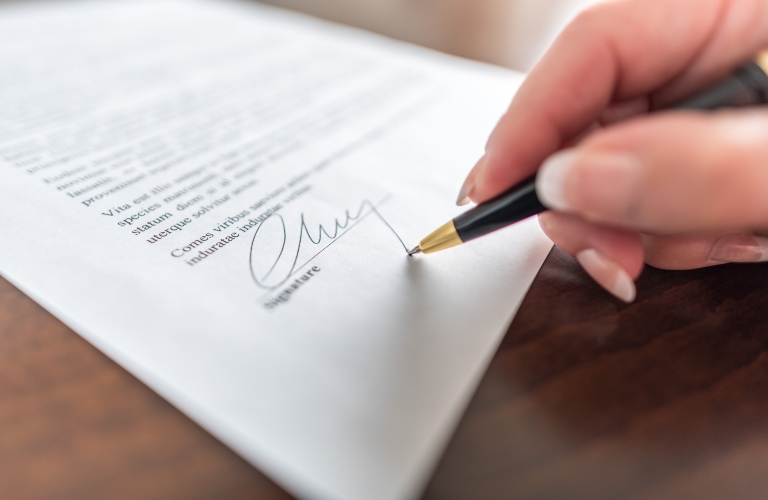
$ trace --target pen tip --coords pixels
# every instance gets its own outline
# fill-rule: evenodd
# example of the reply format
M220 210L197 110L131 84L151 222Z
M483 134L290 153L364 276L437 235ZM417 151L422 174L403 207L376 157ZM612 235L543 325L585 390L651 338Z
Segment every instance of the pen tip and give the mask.
M413 255L421 253L421 250L419 246L417 246L408 252L408 256L413 256Z

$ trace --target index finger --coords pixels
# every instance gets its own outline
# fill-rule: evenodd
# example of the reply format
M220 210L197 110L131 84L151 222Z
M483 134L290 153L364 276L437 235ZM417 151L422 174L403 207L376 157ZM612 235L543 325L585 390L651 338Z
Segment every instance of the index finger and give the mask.
M560 36L525 81L488 141L485 154L471 175L474 183L469 196L476 202L488 200L535 172L545 159L594 122L610 104L642 96L650 96L655 105L664 105L722 77L765 46L768 41L768 7L763 0L744 0L737 2L722 0L624 0L601 4L583 12Z

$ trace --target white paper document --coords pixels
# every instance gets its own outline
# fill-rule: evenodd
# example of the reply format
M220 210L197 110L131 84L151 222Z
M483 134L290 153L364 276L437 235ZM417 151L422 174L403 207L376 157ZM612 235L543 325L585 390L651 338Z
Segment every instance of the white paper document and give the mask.
M0 7L0 147L0 273L285 488L299 497L327 499L389 499L418 497L508 325L551 246L534 219L450 251L408 258L405 249L461 211L452 203L465 174L482 152L485 139L521 81L520 74L460 60L277 9L230 2L107 2L6 4Z

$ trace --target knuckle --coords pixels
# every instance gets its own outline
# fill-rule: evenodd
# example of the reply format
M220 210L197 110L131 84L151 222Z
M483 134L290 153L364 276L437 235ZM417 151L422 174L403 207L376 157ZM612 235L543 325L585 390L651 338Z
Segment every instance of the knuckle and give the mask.
M607 9L607 4L600 3L592 5L581 10L569 25L574 29L578 29L593 28L596 24L600 24L605 18L605 13Z
M567 28L581 32L585 31L594 36L595 32L603 31L614 26L618 19L625 10L624 4L629 3L627 0L615 0L611 1L603 1L588 6L580 10L571 22Z

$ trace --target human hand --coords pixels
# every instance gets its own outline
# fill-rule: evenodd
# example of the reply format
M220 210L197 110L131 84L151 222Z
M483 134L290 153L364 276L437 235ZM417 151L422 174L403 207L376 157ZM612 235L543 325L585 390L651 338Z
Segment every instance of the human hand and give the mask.
M635 299L635 280L642 271L643 262L664 269L687 269L729 262L768 261L768 238L757 236L768 229L768 111L674 112L647 115L647 111L666 107L718 81L768 46L768 3L763 0L621 0L597 5L581 14L561 35L529 75L489 139L485 154L472 169L460 193L458 203L484 202L540 169L537 178L537 193L544 204L554 210L540 215L540 224L549 237L568 254L575 256L588 273L602 286L627 303Z

